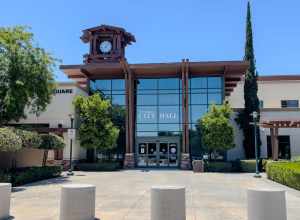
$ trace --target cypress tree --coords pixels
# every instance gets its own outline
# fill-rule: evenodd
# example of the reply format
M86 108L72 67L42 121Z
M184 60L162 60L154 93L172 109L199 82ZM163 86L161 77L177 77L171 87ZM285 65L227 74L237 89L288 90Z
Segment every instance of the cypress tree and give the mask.
M245 55L244 60L249 62L249 67L246 73L245 77L244 92L244 96L245 106L243 111L239 116L239 121L244 134L244 140L243 142L245 153L246 158L255 158L255 148L254 127L250 124L253 120L251 113L255 111L259 113L260 112L259 105L259 100L257 94L258 89L257 82L257 77L258 75L256 70L254 50L253 43L253 38L251 16L251 8L250 3L248 0L247 9L246 32ZM258 147L261 144L259 131L257 137Z

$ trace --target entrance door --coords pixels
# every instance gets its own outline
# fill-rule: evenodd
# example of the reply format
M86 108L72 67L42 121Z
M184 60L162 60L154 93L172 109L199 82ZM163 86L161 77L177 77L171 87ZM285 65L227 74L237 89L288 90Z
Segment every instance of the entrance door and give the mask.
M166 137L158 137L160 138L155 137L151 138L147 138L139 139L137 145L137 166L142 167L177 167L179 164L179 138L175 137L168 138Z

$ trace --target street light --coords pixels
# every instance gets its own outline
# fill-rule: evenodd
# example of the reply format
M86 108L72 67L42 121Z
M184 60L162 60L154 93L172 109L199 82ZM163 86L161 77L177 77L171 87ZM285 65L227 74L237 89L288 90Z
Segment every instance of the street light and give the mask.
M72 167L72 148L73 140L74 126L73 128L74 116L71 114L69 114L71 125L71 129L68 130L68 134L70 141L70 149L69 168L67 175L74 175Z
M254 177L258 178L262 177L261 176L259 172L259 162L258 153L257 138L257 124L258 114L255 110L251 115L252 115L254 124L254 128L255 144L255 150L256 166L256 172L254 176Z

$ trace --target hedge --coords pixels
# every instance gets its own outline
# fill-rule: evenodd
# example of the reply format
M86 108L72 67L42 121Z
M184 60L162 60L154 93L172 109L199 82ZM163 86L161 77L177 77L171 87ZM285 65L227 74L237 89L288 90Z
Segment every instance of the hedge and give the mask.
M229 161L225 162L219 161L205 161L204 168L206 173L207 172L237 172L254 173L256 170L256 160L237 160L233 161ZM259 170L262 171L262 160L260 160L259 163Z
M300 190L300 162L269 162L267 165L267 177L272 180L290 187Z
M62 171L62 167L60 166L49 166L47 167L34 167L19 169L15 171L5 172L0 172L0 182L8 182L12 183L13 186L17 186L37 181L56 177L60 176Z
M234 161L233 162L229 162L213 161L205 161L204 166L205 173L206 172L223 172L227 173L232 172L239 172L239 164Z
M81 171L116 171L122 168L120 162L98 162L96 163L80 163L76 164L75 169Z

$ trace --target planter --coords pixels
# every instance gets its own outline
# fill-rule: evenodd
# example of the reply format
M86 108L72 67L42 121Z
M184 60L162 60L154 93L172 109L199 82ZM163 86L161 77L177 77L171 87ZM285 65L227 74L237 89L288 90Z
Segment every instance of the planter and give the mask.
M202 160L194 160L192 161L193 171L196 172L204 172L204 161Z

